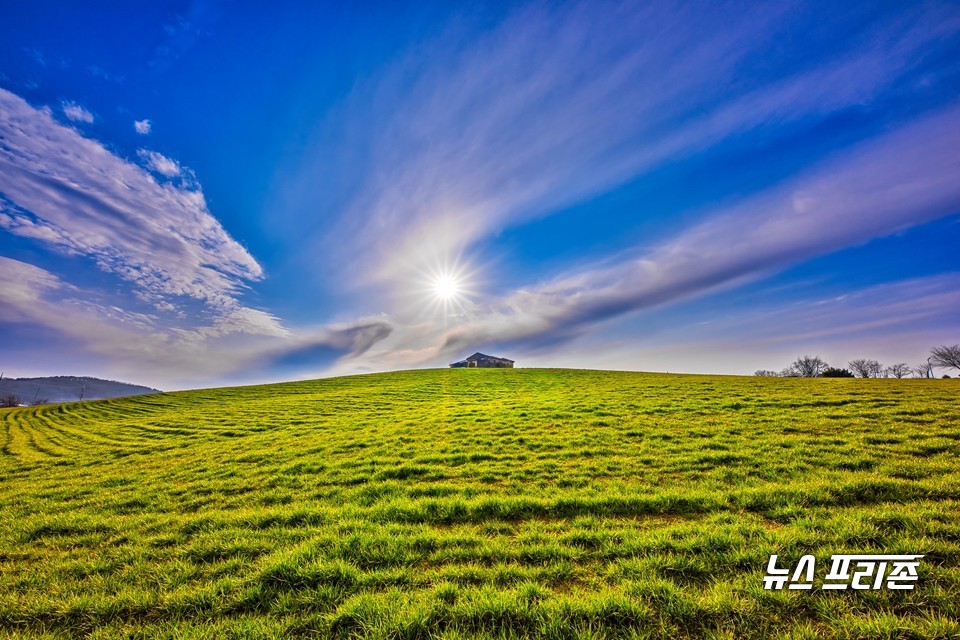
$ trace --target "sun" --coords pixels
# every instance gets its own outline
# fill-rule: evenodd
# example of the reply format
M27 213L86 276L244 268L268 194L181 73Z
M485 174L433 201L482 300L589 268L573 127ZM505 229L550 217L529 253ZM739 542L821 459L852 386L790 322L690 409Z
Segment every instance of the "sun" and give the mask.
M408 289L410 310L414 315L435 318L443 318L445 323L458 322L468 317L474 307L474 300L479 296L477 276L478 272L458 256L444 259L423 259L423 263L414 275L416 284Z
M441 275L435 279L433 287L435 296L442 301L451 301L455 299L460 295L461 289L460 285L457 279L450 275Z

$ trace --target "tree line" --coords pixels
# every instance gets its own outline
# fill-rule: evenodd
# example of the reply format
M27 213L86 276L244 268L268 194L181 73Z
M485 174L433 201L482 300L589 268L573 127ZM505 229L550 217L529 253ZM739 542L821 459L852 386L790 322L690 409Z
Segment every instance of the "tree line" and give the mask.
M927 362L912 366L904 362L885 366L876 360L861 358L847 362L848 368L839 368L831 366L818 356L803 355L780 371L762 369L755 372L755 376L768 377L825 377L900 378L910 377L921 378L933 377L933 369L960 369L960 343L951 346L945 345L932 348ZM950 378L945 373L943 378Z

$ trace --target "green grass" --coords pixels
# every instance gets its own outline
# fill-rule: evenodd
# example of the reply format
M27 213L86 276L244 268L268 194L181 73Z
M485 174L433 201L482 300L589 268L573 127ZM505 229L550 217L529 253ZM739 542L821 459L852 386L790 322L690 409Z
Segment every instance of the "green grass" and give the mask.
M956 380L776 379L523 369L418 371L242 388L229 388L0 411L0 637L190 638L299 636L377 638L622 638L667 637L744 638L959 638L960 629L960 405ZM771 552L789 563L810 552L823 564L831 553L924 553L917 590L905 592L765 592L761 579Z

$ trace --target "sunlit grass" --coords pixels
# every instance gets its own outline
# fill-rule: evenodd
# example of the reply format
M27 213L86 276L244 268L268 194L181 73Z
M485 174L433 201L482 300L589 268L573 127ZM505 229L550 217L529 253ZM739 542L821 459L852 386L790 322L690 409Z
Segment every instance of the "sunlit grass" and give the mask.
M885 637L958 637L960 633L960 411L955 380L799 380L523 369L418 371L243 388L217 389L0 412L0 636L261 637L292 636L400 638ZM761 579L770 553L795 561L803 553L924 553L920 582L915 592L764 592Z

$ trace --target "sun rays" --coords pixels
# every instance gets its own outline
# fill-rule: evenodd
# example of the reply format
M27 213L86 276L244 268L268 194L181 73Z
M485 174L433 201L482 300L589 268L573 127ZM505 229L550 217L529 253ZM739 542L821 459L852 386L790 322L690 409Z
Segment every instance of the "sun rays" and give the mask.
M413 292L419 314L435 317L442 316L447 322L467 316L478 295L477 284L477 271L460 257L453 259L439 259L419 270Z
M434 288L434 293L439 300L443 302L449 302L455 300L460 294L461 285L456 276L451 274L443 274L436 279L433 284Z

